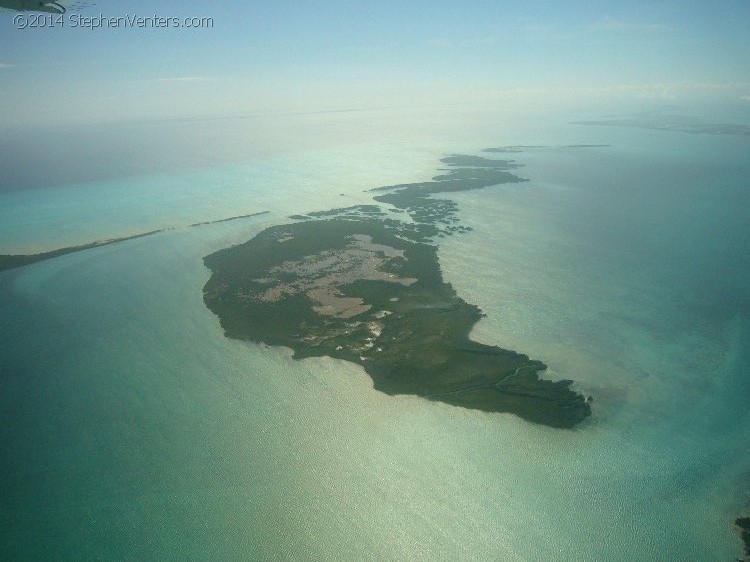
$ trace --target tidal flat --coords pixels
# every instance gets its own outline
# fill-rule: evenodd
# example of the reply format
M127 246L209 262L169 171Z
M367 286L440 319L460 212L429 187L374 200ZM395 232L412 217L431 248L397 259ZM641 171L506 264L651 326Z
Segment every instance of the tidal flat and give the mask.
M458 223L456 202L432 195L527 181L508 171L520 167L515 161L490 159L478 156L449 155L440 161L449 167L430 181L375 188L374 201L387 205L365 205L295 216L296 222L267 228L249 241L208 255L203 260L212 273L204 288L204 304L218 316L227 337L293 349L295 359L317 356L328 356L360 364L372 379L376 389L388 394L409 394L485 412L511 412L529 421L555 427L571 428L591 414L590 399L571 389L571 380L549 381L538 376L547 366L523 354L469 340L470 330L482 316L480 309L460 298L450 284L444 282L439 265L436 240L468 229Z

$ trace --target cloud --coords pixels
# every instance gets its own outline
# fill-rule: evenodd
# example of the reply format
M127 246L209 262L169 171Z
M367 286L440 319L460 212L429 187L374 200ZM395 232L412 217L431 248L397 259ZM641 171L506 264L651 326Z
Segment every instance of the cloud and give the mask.
M157 78L153 81L162 82L192 83L201 82L206 82L214 80L214 78L205 76L182 76L178 77L169 77Z
M434 38L436 39L431 39L427 42L431 47L440 48L446 48L448 49L453 48L457 45L455 42L449 39L443 38Z
M743 95L745 96L740 96L739 100L750 102L750 95Z
M0 69L11 68L15 65L13 65L1 62L0 63Z
M428 40L427 43L430 47L441 49L446 49L480 47L485 47L492 46L498 43L498 37L487 36L485 37L475 37L468 40L463 39L435 38Z
M667 25L659 23L642 22L630 20L625 20L606 16L600 20L589 25L589 31L632 31L655 32L662 32L669 31L673 28Z

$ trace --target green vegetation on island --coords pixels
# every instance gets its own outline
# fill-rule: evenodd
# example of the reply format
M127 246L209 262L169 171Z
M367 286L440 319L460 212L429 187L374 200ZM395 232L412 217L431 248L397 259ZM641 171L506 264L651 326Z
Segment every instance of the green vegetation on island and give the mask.
M491 412L511 412L533 422L569 429L590 414L590 403L570 388L572 381L541 380L537 374L547 367L541 362L515 352L471 341L468 334L482 315L480 310L457 296L452 286L442 280L434 238L458 232L455 201L431 198L433 194L462 191L524 180L507 171L519 167L512 161L453 155L441 160L450 170L426 182L378 188L374 200L393 206L387 210L407 214L410 220L397 220L375 204L294 216L300 222L270 227L248 241L203 258L212 275L204 287L204 302L219 318L227 337L292 348L295 357L328 356L358 363L372 377L375 388L388 394L411 394L464 407Z

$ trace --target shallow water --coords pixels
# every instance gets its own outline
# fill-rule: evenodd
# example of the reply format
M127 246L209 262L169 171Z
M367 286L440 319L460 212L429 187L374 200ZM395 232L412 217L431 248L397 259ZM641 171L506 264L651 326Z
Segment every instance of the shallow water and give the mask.
M2 550L13 559L150 559L633 560L731 560L741 548L731 520L747 508L750 418L746 413L750 343L747 208L747 140L645 131L559 127L539 141L478 133L475 144L438 138L426 144L342 147L292 153L249 164L60 188L56 191L4 193L3 248L45 247L52 233L66 244L156 227L176 230L67 256L0 275L0 435L4 448L1 486ZM485 414L409 397L389 397L373 391L366 375L353 365L326 359L293 361L288 351L227 340L200 298L208 274L201 256L248 238L289 214L365 202L367 188L430 177L443 150L474 152L486 145L607 142L611 148L531 150L515 155L530 182L457 195L462 222L476 230L440 241L443 273L465 300L479 305L488 316L475 327L474 338L526 353L547 363L550 377L575 379L580 390L594 396L594 416L572 432L536 426L509 415ZM186 224L263 210L269 215L195 228Z

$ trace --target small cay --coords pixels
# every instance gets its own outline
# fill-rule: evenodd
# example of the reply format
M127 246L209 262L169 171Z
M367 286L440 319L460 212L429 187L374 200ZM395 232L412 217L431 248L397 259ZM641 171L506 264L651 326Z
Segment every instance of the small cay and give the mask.
M741 537L744 544L744 548L745 560L750 560L750 516L746 516L744 517L740 517L735 520L735 524L739 529L741 533Z

